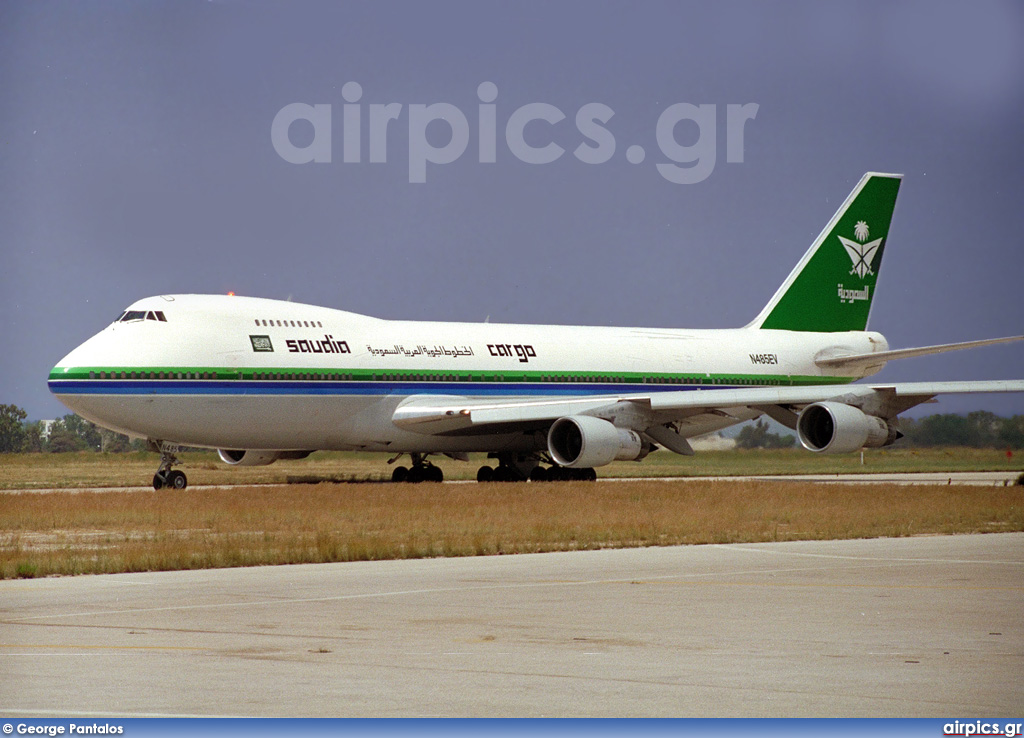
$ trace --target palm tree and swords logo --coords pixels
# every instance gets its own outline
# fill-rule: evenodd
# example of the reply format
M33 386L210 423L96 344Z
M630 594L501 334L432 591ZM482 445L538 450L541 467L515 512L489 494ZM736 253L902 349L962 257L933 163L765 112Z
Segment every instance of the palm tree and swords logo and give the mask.
M870 231L866 221L861 220L856 222L854 229L855 240L848 239L842 236L837 236L850 257L853 267L848 274L855 274L862 279L869 275L875 275L872 266L877 256L884 237L868 242ZM837 287L837 292L840 302L850 304L859 301L870 301L870 288L867 284L861 289L849 289L840 283Z
M854 235L857 241L850 240L842 236L837 236L850 257L853 264L850 274L856 273L862 279L868 275L875 275L871 268L879 247L884 239L880 238L870 242L866 242L869 236L869 227L865 220L860 220L855 224Z

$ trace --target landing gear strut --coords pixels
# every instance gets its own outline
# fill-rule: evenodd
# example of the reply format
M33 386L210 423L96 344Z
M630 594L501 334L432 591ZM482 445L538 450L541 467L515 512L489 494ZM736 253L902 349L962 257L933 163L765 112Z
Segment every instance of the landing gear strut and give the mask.
M182 471L172 469L172 466L179 463L175 455L168 451L161 449L161 462L157 472L153 478L153 484L154 490L159 490L165 487L183 491L187 486L187 477Z
M412 467L399 466L395 468L392 474L392 481L413 483L428 482L443 482L443 470L426 460L425 454L411 453Z

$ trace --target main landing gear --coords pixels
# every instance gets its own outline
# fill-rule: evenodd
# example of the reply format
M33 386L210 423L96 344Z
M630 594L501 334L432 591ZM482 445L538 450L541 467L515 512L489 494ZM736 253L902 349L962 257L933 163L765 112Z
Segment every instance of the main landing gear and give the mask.
M174 454L168 451L161 449L161 463L156 473L153 478L153 484L154 490L159 490L163 488L171 488L177 490L184 490L187 486L187 478L184 472L172 469L172 466L179 463Z
M443 473L441 469L427 460L424 454L411 453L412 467L398 466L392 472L392 482L407 482L411 483L430 482L443 482Z
M529 454L493 454L490 458L498 458L498 467L486 465L480 467L477 474L477 482L558 481L596 481L597 475L593 468L574 469L558 466L545 457ZM400 483L443 482L443 471L427 460L426 454L411 453L411 467L397 466L393 471L390 481ZM547 467L540 465L542 460L553 465ZM390 459L389 463L394 463L402 454Z
M534 482L557 481L596 481L597 477L596 472L593 468L574 469L560 466L545 467L538 465L524 477L515 467L500 465L496 468L485 465L478 470L477 477L477 482L498 482L529 481Z
M497 454L499 464L496 468L485 464L477 471L477 482L504 482L529 481L533 482L554 481L596 481L597 475L593 468L575 469L556 465L545 456L543 460L553 464L549 467L542 466L537 456Z
M538 482L543 481L596 481L597 477L595 469L591 468L575 468L563 467L555 465L547 468L539 466L532 471L530 477L530 481Z

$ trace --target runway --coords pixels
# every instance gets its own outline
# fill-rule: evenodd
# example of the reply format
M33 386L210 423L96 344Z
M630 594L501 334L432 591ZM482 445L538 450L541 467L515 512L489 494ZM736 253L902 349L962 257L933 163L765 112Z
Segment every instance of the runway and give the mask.
M0 581L0 714L13 717L278 716L922 716L1019 714L1024 706L1024 533L852 541L698 546L454 559L373 562Z
M925 472L903 473L858 473L782 475L701 477L697 479L708 481L773 481L848 484L952 485L987 486L1010 486L1016 483L1022 471L973 471L971 472ZM691 477L678 479L695 479Z
M775 481L862 484L902 484L911 485L940 484L982 486L1012 486L1021 474L1019 470L1005 471L937 472L838 474L718 476L638 477L599 477L597 482L638 482L661 481L667 482L734 481ZM154 493L152 486L116 487L42 488L35 489L31 488L0 490L0 494L42 494L60 492L129 492ZM219 489L228 490L241 487L276 485L255 485L230 484L226 485L191 485L188 489ZM477 484L477 481L447 481L443 484ZM173 494L173 490L164 490L161 494ZM391 481L381 481L382 485Z

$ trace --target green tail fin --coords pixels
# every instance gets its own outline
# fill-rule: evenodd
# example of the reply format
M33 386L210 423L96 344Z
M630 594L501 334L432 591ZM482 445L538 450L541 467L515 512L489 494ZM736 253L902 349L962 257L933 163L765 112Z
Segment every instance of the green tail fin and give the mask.
M868 172L860 181L767 305L748 327L752 328L823 332L862 331L866 329L877 278L902 176Z

